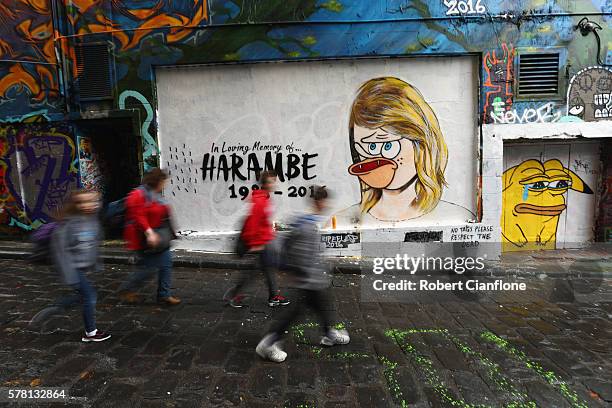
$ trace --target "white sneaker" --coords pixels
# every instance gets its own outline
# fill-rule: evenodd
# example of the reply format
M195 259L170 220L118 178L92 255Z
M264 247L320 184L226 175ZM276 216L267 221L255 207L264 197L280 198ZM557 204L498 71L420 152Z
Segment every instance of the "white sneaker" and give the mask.
M331 329L321 340L321 345L327 346L331 346L339 344L348 344L350 341L350 337L347 331L343 330Z
M260 341L256 348L256 353L262 358L270 361L279 363L285 361L287 353L283 351L280 347L280 342L275 342L269 346L269 338L274 334L268 334Z

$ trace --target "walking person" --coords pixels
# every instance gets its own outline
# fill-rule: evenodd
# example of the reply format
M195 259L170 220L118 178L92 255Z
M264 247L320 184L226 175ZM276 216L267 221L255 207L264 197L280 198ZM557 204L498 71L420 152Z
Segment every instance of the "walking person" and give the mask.
M32 323L41 323L53 314L59 313L76 304L81 303L85 333L82 337L82 342L101 342L111 338L110 334L97 329L95 315L97 296L96 290L91 280L93 274L102 270L102 266L99 260L99 249L102 238L102 230L98 216L100 206L98 193L85 190L73 191L65 204L57 226L52 234L50 242L50 251L53 262L60 274L64 283L72 287L74 293L59 299L56 304L41 311L32 319Z
M260 176L260 189L253 190L251 194L251 206L239 238L243 242L247 252L257 255L259 266L265 277L269 292L268 303L270 307L285 306L290 303L289 299L279 294L277 286L276 277L278 262L278 253L277 244L274 239L275 235L272 224L272 205L270 195L274 190L277 176L273 171L263 171ZM235 286L226 293L225 300L229 300L229 305L238 308L243 307L244 296L243 291L244 287L252 282L253 275L250 271L245 271Z
M259 343L256 348L256 352L260 357L275 362L283 362L288 355L280 348L280 340L293 322L301 316L307 307L311 308L317 314L324 334L321 340L321 345L328 346L339 344L348 344L350 340L347 330L339 330L332 327L331 317L327 307L330 282L329 272L322 257L320 246L321 240L318 225L324 221L323 215L327 207L328 193L325 187L317 186L313 189L312 204L312 211L297 218L284 246L287 267L295 274L295 286L298 290L297 298L291 308Z
M170 306L180 304L181 300L171 294L172 255L170 248L171 241L176 238L171 218L171 209L161 195L168 177L166 172L158 168L153 168L144 175L142 185L129 193L125 202L125 220L124 237L128 249L135 252L138 258L138 271L129 276L127 281L120 288L120 297L124 302L135 303L142 300L135 291L146 283L153 275L157 274L157 301Z

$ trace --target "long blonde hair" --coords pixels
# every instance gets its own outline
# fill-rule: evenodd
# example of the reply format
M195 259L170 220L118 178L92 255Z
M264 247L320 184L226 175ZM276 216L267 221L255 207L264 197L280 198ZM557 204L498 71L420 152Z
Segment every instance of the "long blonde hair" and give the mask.
M354 127L358 126L373 129L383 128L387 131L412 141L414 148L414 159L417 175L415 183L416 197L414 204L425 213L434 209L440 200L443 188L446 184L444 174L448 159L447 147L443 137L437 117L422 95L416 88L404 81L394 77L382 77L369 80L361 86L351 108L349 126L350 146L354 164L361 160L354 144ZM382 189L370 187L361 180L361 213L367 212L381 199Z

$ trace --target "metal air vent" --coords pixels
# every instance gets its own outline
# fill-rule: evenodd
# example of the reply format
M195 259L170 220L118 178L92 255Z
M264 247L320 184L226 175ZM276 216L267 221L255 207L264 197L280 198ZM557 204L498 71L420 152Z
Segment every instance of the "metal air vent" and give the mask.
M518 63L519 67L518 72L518 97L544 96L555 96L559 94L559 65L560 59L558 53L520 53Z
M109 48L107 43L84 43L76 46L77 68L77 81L79 92L79 97L81 101L87 101L109 99L113 98L111 59Z

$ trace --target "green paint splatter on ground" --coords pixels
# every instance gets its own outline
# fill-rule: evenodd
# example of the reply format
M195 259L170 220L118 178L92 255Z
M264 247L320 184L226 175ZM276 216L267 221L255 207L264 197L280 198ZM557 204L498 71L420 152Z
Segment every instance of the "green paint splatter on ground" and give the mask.
M410 341L410 336L417 335L431 334L441 336L450 342L465 356L470 358L485 369L488 379L513 400L504 404L504 408L537 408L536 402L530 400L527 394L516 389L512 382L503 375L499 365L480 352L476 351L445 329L410 329L404 330L390 329L385 331L385 336L393 339L403 352L409 356L419 370L424 374L427 384L432 387L437 395L450 406L464 408L491 408L491 405L481 404L476 405L469 403L462 399L457 398L445 384L430 358L419 352L416 343ZM589 408L584 402L580 401L576 393L552 371L546 371L538 364L528 359L525 353L511 346L509 342L488 331L480 334L481 338L492 343L533 370L572 403L574 408ZM401 389L398 378L398 363L394 362L383 356L376 356L383 367L383 373L390 391L397 404L402 408L409 407ZM373 354L365 352L341 352L329 354L323 352L324 347L312 345L310 349L314 357L322 359L339 361L373 357ZM313 322L306 322L291 327L290 331L297 343L307 344L305 333L307 329L318 328L320 324ZM343 323L338 323L333 327L339 330L346 329L347 325Z
M503 375L499 369L499 365L495 363L480 353L473 350L468 346L457 338L453 336L445 329L421 329L399 330L386 330L385 335L394 339L401 349L407 353L425 376L426 381L435 391L441 399L453 406L465 408L482 408L490 406L481 404L475 405L455 397L444 383L433 363L431 359L419 353L417 347L412 343L408 341L407 337L416 334L435 334L440 335L453 343L464 355L469 356L481 364L486 368L488 377L494 383L502 390L508 393L515 400L508 403L504 407L521 408L535 408L536 404L532 401L529 401L527 395L518 391Z
M545 370L540 364L529 359L527 355L523 352L510 345L510 344L507 340L503 339L488 330L480 334L480 336L483 340L493 343L499 348L509 354L515 357L527 367L534 371L554 388L558 388L559 392L571 403L573 407L580 408L588 408L585 402L580 400L576 392L570 389L567 383L559 378L554 372Z
M397 378L397 362L392 362L383 356L379 356L379 360L383 365L384 368L383 373L387 382L389 389L395 400L399 403L402 408L408 407L408 403L405 399Z

